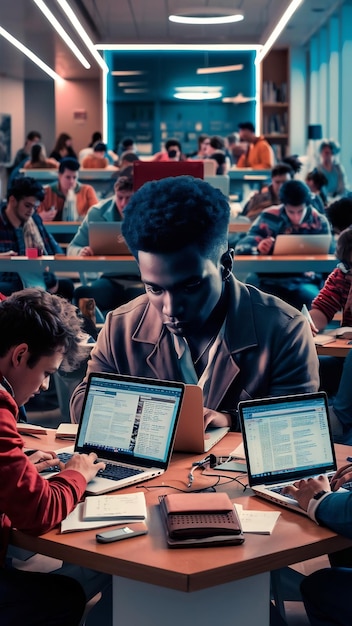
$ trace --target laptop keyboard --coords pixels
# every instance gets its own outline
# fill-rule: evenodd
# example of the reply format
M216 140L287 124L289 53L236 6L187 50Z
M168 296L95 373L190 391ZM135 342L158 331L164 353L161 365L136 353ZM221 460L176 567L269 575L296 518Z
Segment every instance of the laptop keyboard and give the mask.
M284 487L283 487L277 486L279 487L271 487L270 490L271 491L275 493L277 493L295 501L295 498L291 495L287 493L283 493L284 489Z
M106 463L106 466L104 470L100 470L97 474L98 477L100 477L116 481L125 478L143 473L144 470L117 465L109 463ZM67 463L72 456L72 454L68 453L60 453L56 456L64 463ZM45 469L45 472L59 472L61 468L57 465Z

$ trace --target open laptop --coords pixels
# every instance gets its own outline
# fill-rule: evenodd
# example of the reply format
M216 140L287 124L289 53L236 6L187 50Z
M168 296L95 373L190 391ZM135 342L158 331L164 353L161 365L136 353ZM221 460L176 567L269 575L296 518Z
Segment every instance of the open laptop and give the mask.
M265 498L279 505L287 507L301 513L306 514L293 499L280 493L283 487L300 479L325 474L333 474L337 468L334 447L329 423L327 397L324 391L314 393L244 401L240 402L238 407L248 472L248 482L255 495Z
M330 234L280 234L276 237L273 251L273 255L308 255L327 254L329 251L332 239Z
M159 476L167 469L171 456L184 390L183 383L147 379L104 373L91 373L88 379L77 436L73 452L84 453L96 452L98 459L107 463L106 470L96 476L87 486L86 493L98 495ZM121 470L122 477L105 477L108 471L114 473ZM64 450L58 450L58 458Z
M203 403L203 395L201 387L197 385L186 384L181 409L180 416L175 439L174 450L177 451L197 453L203 453L209 450L228 433L229 428L225 427L208 428L205 432L204 430Z
M89 245L92 249L95 255L102 255L106 256L113 255L132 255L122 234L121 229L122 222L89 222Z
M133 177L134 181L134 191L136 191L147 182L158 180L168 177L173 177L183 175L187 175L203 179L204 177L204 165L203 161L193 161L168 161L164 162L152 161L136 161L133 163L134 169L134 173Z

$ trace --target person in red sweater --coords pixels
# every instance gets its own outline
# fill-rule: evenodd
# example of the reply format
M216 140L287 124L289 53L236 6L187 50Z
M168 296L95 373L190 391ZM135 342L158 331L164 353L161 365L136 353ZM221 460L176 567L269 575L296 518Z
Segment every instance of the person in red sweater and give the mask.
M86 604L86 596L80 584L72 578L60 575L20 571L8 566L5 558L12 527L34 535L45 533L63 520L74 508L83 496L87 484L105 464L97 461L95 453L76 455L65 465L61 464L62 470L48 481L39 474L45 468L59 462L54 452L34 451L25 454L22 439L17 430L19 407L48 386L50 377L60 366L67 370L75 368L82 357L80 345L83 334L75 307L62 298L38 289L26 289L13 294L8 298L0 297L0 485L0 621L3 626L10 626L22 623L29 626L41 624L48 626L73 626L79 624Z

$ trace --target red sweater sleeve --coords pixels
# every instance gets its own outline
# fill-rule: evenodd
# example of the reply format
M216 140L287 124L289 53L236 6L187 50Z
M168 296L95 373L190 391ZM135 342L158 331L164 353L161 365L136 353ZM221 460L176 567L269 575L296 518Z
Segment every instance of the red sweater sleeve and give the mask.
M11 396L5 391L0 391L0 480L1 484L0 497L0 515L3 514L3 526L8 526L10 520L11 526L32 534L40 534L45 532L56 525L70 513L81 498L86 488L86 481L82 474L73 470L64 470L49 480L44 479L37 471L34 465L23 452L23 441L17 431L16 422L17 407Z

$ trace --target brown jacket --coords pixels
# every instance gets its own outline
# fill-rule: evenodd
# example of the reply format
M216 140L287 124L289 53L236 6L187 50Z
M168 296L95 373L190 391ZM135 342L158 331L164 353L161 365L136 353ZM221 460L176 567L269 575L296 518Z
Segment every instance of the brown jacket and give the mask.
M242 283L232 278L229 284L229 305L222 351L214 364L213 374L205 406L214 410L236 410L238 402L245 399L316 391L319 385L318 362L316 351L308 324L300 312L275 297L261 292L254 287ZM113 372L128 375L175 380L180 380L177 358L168 332L163 326L154 307L150 305L147 296L143 295L109 313L91 355L87 372ZM79 421L85 387L85 379L73 393L71 404L71 421Z

